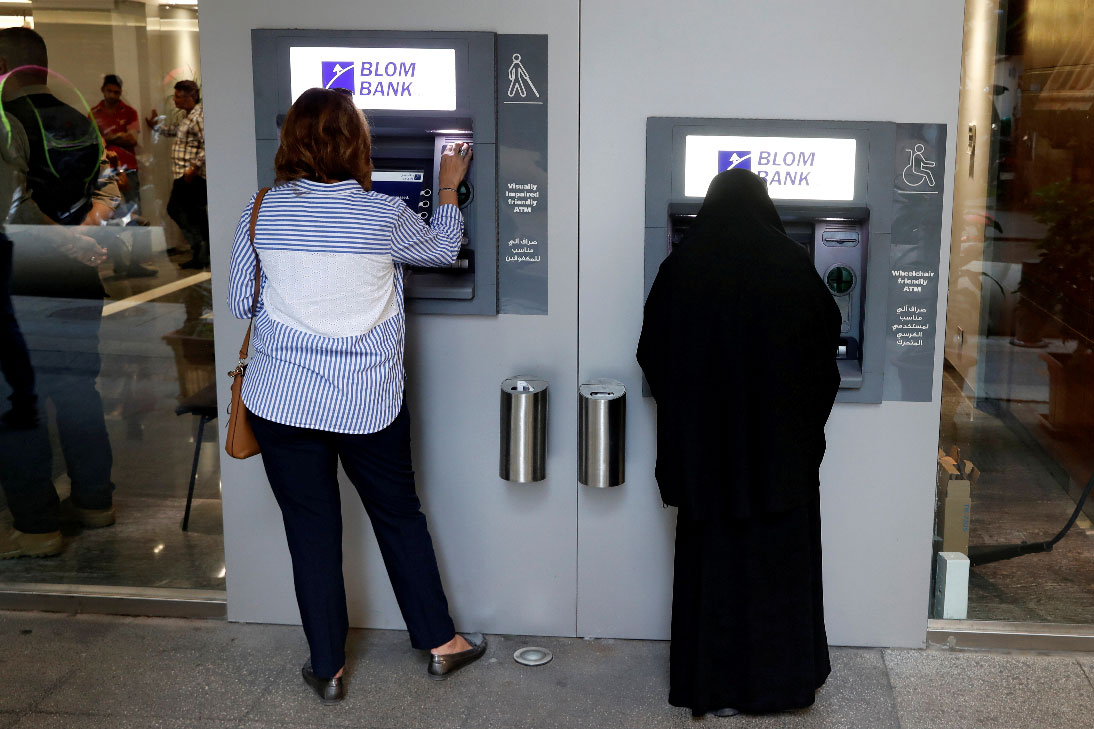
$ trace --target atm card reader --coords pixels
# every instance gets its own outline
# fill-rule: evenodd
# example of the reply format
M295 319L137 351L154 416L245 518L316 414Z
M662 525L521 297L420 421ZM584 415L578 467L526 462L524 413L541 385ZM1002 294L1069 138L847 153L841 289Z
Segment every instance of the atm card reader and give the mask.
M825 246L858 246L860 239L859 234L857 230L840 231L838 230L825 230L822 234L822 241Z
M374 170L372 176L372 190L400 198L428 225L439 200L439 172L441 156L449 146L473 142L470 118L446 120L447 124L466 127L458 130L436 130L428 128L438 126L437 120L406 117L395 119L378 116L372 128ZM408 267L405 292L408 299L470 300L475 297L475 252L466 232L457 259L447 267ZM472 183L466 178L457 189L458 203L468 223L467 229L472 229L470 204L474 197Z
M415 299L473 299L475 295L475 252L466 233L456 260L446 268L429 268L409 267L406 282L406 295ZM434 140L433 171L434 206L440 194L439 171L441 157L449 145L472 144L473 138L469 135L437 134ZM457 188L458 205L466 218L471 214L469 207L474 197L473 187L469 179L464 179Z

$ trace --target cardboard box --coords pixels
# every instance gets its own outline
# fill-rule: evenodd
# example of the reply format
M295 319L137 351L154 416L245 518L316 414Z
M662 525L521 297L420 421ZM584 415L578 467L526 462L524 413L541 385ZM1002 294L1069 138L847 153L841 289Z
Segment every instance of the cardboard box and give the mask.
M964 479L955 479L947 481L943 499L942 518L942 552L957 552L967 555L969 542L969 531L971 504L971 482Z
M971 506L971 489L978 479L981 472L969 461L963 459L959 449L955 446L947 453L939 449L938 453L936 533L942 540L941 551L968 554Z

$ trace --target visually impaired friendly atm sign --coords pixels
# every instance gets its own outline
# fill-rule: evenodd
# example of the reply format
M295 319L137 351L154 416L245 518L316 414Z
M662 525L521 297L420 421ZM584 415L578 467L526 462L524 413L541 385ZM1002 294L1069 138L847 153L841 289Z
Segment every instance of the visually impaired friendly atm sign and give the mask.
M748 169L765 179L771 199L798 200L847 201L854 200L855 186L856 145L855 139L687 135L685 142L685 164L684 195L688 197L705 197L711 178L728 169Z
M293 101L309 88L340 89L351 93L357 107L368 110L454 110L456 106L455 49L308 47L291 47L290 52L290 84Z

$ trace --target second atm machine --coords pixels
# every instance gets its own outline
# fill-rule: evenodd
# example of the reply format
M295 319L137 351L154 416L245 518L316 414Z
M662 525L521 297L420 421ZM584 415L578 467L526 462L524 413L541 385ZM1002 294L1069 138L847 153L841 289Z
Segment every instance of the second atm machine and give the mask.
M884 335L887 291L884 278L889 259L889 237L891 225L893 124L885 122L825 122L773 120L650 118L647 124L647 163L645 241L645 291L647 295L660 264L683 236L701 206L711 178L729 168L747 168L765 179L788 235L805 248L840 309L842 322L841 343L834 353L842 379L837 402L881 402L885 351ZM763 358L764 353L748 351L743 342L742 356Z
M422 313L496 315L497 311L497 268L495 34L486 32L436 32L280 30L252 30L257 152L260 185L273 183L273 162L279 142L280 126L290 105L303 91L316 86L348 93L366 114L372 131L373 190L402 198L428 223L439 193L436 182L441 152L448 143L472 142L474 159L458 194L465 221L465 240L455 264L449 269L411 269L407 279L407 310Z

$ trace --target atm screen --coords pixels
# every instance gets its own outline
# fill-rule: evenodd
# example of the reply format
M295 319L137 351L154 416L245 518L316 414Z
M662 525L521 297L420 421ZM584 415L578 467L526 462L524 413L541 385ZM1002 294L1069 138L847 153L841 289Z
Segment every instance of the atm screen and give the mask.
M428 219L430 190L424 187L425 173L420 168L412 170L374 170L372 174L372 190L387 195L401 199L424 219Z
M856 151L857 141L853 138L732 136L725 135L687 135L685 141L684 196L699 198L705 197L710 180L717 174L728 169L747 169L766 180L769 196L774 200L851 201L855 199Z
M289 64L291 92L293 101L309 88L340 89L350 92L357 107L368 110L426 110L451 111L456 109L456 51L452 48L304 47L289 48Z

